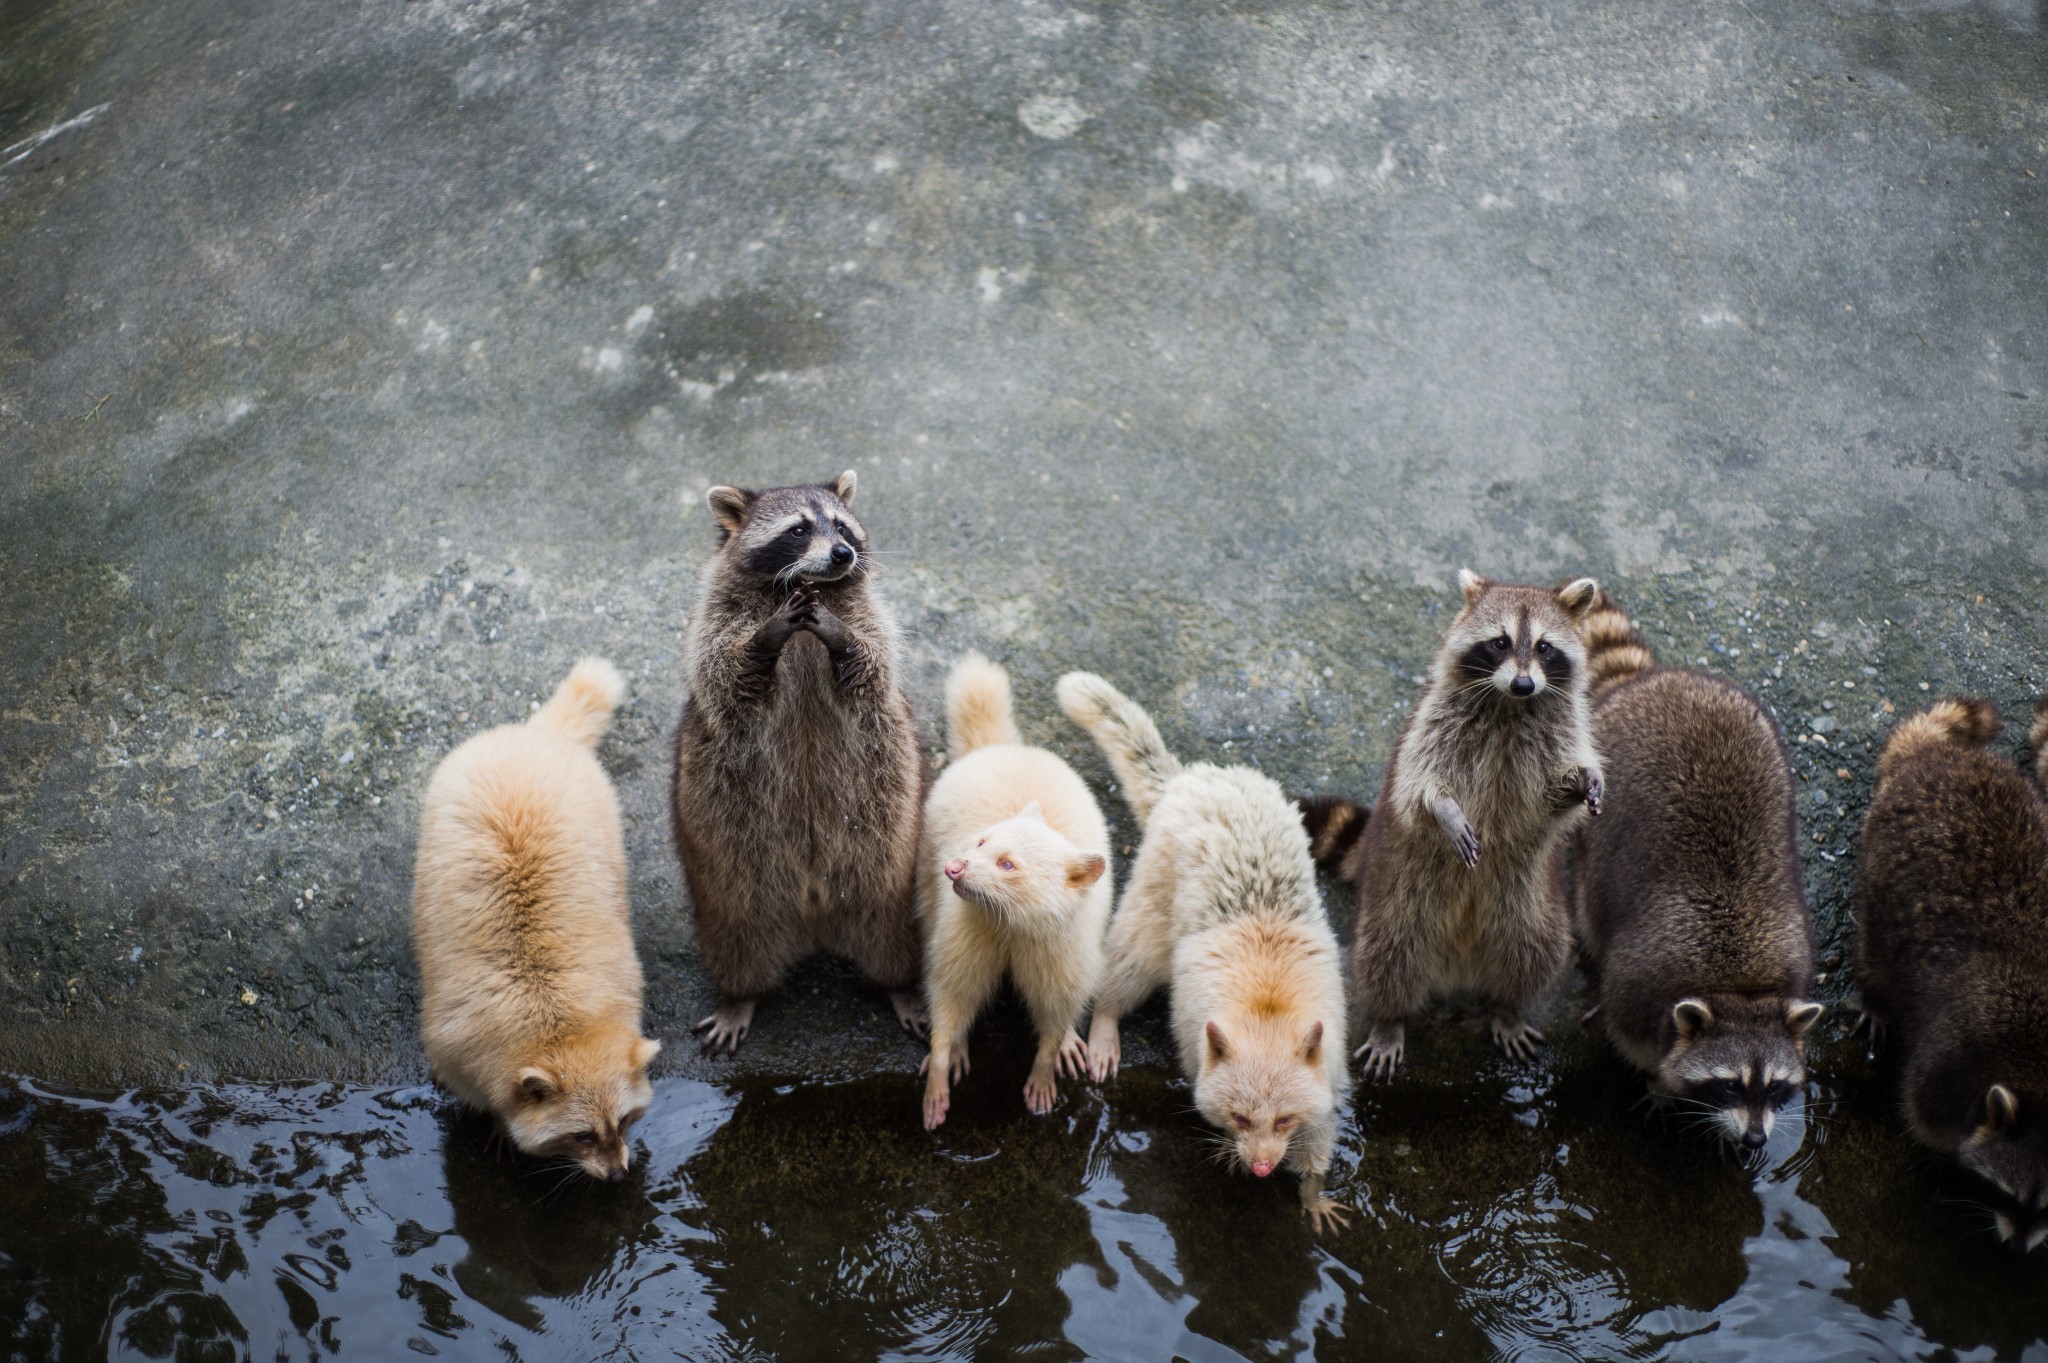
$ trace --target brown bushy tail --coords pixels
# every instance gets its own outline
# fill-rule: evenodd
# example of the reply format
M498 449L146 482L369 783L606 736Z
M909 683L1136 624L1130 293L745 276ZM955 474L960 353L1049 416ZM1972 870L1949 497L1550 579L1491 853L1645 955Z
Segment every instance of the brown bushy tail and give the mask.
M945 701L949 757L955 760L978 748L998 744L1016 744L1022 740L1014 722L1010 681L1004 669L978 653L967 653L953 666L945 685Z
M1982 745L1996 737L2002 727L1997 708L1990 701L1970 696L1940 699L1926 710L1912 715L1898 726L1887 741L1878 761L1878 777L1881 782L1893 774L1899 765L1920 753L1942 744ZM2034 733L2041 734L2043 727L2037 717Z
M589 657L579 661L553 694L526 722L537 727L550 729L586 746L595 747L610 727L614 713L624 699L628 688L615 667L603 658Z
M1365 831L1370 809L1354 801L1338 795L1319 794L1294 797L1310 839L1311 854L1317 866L1347 881L1352 879L1351 854Z
M1656 666L1656 656L1631 619L1603 590L1592 608L1579 623L1579 630L1585 642L1592 698L1596 700L1616 686Z
M2034 706L2028 741L2034 760L2036 777L2044 786L2048 786L2048 695L2042 695Z

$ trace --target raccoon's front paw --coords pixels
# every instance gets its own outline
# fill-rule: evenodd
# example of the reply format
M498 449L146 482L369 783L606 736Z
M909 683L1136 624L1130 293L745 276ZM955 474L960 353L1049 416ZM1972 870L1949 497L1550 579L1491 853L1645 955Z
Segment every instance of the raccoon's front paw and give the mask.
M1850 1037L1862 1036L1867 1040L1869 1048L1873 1051L1882 1050L1886 1039L1887 1024L1881 1016L1866 1006L1860 1012L1850 1030Z
M1517 1015L1496 1015L1491 1024L1492 1037L1496 1044L1509 1059L1523 1061L1533 1060L1538 1054L1538 1045L1548 1044L1542 1033Z
M1601 771L1596 767L1580 767L1579 772L1579 782L1585 805L1590 815L1597 817L1601 811L1604 794L1604 783Z
M933 1130L944 1123L950 1107L950 1090L942 1077L935 1076L928 1082L923 1102L923 1124L927 1131Z
M1312 1233L1319 1236L1334 1230L1349 1229L1349 1216L1354 1209L1318 1193L1311 1199L1305 1197L1303 1203L1303 1213L1310 1221Z
M1470 822L1460 815L1455 826L1447 827L1454 851L1463 865L1468 869L1475 868L1481 852L1481 842Z
M1362 1077L1368 1082L1380 1082L1390 1080L1403 1059L1405 1050L1405 1027L1402 1023L1376 1024L1369 1032L1367 1038L1352 1054L1353 1060L1362 1061Z
M1054 1066L1050 1063L1035 1063L1027 1078L1023 1091L1027 1108L1035 1115L1045 1115L1051 1111L1057 1097L1057 1087L1054 1075Z

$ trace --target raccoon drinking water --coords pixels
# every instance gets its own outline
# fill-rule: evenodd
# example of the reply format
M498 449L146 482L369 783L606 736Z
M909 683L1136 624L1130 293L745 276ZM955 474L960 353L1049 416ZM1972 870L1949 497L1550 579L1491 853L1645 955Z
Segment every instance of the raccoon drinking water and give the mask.
M1263 1179L1283 1162L1301 1175L1300 1204L1316 1233L1344 1225L1347 1208L1324 1195L1348 1073L1344 1056L1345 1005L1338 944L1323 912L1306 838L1296 811L1275 783L1247 767L1183 766L1166 748L1150 716L1099 676L1071 672L1057 686L1061 707L1104 750L1145 832L1110 933L1107 966L1097 997L1087 1046L1096 1079L1113 1077L1120 1062L1119 1021L1162 984L1170 981L1173 1024L1184 1069L1193 1082L1197 1110L1227 1135L1236 1164Z
M1951 1157L1983 1183L1997 1233L2013 1248L2031 1252L2048 1238L2048 895L2048 696L2035 706L2030 742L2036 783L1984 746L1999 732L1998 712L1985 700L1944 700L1901 724L1883 750L1858 866L1859 961L1867 1025L1895 1041L1905 1124L1920 1144Z
M910 710L897 678L895 619L869 589L869 539L851 507L857 478L850 469L831 484L752 490L720 486L706 493L722 539L702 571L688 638L690 694L678 733L673 788L673 833L687 879L702 960L720 995L716 1011L699 1023L706 1049L735 1051L750 1029L756 1002L799 960L821 948L844 955L886 991L905 1030L921 1035L920 935L912 896L924 765Z
M1368 1078L1390 1078L1405 1053L1405 1022L1434 995L1465 989L1493 1008L1492 1036L1509 1056L1529 1056L1543 1037L1524 1019L1524 1008L1554 984L1566 966L1572 934L1556 866L1557 849L1584 809L1599 813L1602 797L1601 763L1590 735L1584 649L1577 627L1599 593L1591 578L1553 589L1495 583L1465 571L1459 575L1464 601L1385 771L1379 796L1369 816L1349 801L1317 796L1301 803L1321 859L1357 887L1350 960L1355 1002L1370 1030L1357 1052ZM1352 843L1341 836L1346 828L1363 828Z
M1795 784L1776 725L1746 690L1726 680L1690 670L1660 667L1630 619L1604 595L1582 624L1594 697L1594 741L1604 760L1607 812L1580 828L1568 862L1583 961L1597 997L1592 1014L1617 1052L1648 1076L1653 1096L1707 1118L1725 1139L1752 1151L1765 1145L1779 1111L1806 1083L1805 1037L1824 1009L1813 1001L1813 925L1804 896L1796 843Z

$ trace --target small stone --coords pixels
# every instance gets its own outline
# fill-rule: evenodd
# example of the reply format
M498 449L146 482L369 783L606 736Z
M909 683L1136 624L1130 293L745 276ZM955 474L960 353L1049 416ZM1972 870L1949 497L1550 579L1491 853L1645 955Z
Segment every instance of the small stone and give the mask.
M1847 780L1852 778L1852 772L1846 767L1837 768L1836 774L1839 779Z
M1836 719L1830 715L1812 717L1809 721L1809 726L1814 733L1825 734L1835 731Z
M259 995L252 989L244 985L240 993L240 1000L244 1005L253 1006L258 1002Z

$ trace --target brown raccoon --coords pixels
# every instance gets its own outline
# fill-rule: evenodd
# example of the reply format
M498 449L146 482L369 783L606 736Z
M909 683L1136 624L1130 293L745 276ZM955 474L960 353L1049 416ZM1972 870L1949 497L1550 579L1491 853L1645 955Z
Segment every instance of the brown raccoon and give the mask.
M924 763L909 706L896 677L897 626L869 586L869 540L851 508L856 479L851 469L832 483L767 489L711 488L706 499L721 529L721 544L702 570L688 640L690 694L677 736L672 809L674 838L687 877L702 960L721 994L717 1010L698 1024L706 1049L736 1050L750 1028L755 1003L798 960L821 948L844 955L887 990L905 1030L922 1034L921 943L913 892Z
M1594 743L1603 756L1608 812L1580 828L1569 858L1573 902L1585 966L1596 992L1594 1011L1614 1048L1649 1077L1653 1094L1708 1116L1724 1138L1749 1150L1764 1146L1779 1110L1805 1083L1804 1038L1824 1009L1813 1001L1813 926L1804 896L1796 842L1795 784L1777 727L1747 690L1700 672L1660 667L1627 616L1604 595L1583 625L1594 692Z
M1865 825L1858 869L1859 961L1867 1024L1897 1037L1905 1124L1922 1145L1951 1156L1986 1185L1996 1228L2003 1241L2025 1252L2048 1240L2048 946L2048 803L2010 762L1984 748L2000 728L1996 709L1983 700L1949 698L1900 724L1880 757L1878 782ZM2048 696L2037 704L2030 738L2037 778L2048 782Z
M1493 1005L1493 1038L1509 1055L1526 1056L1542 1038L1522 1017L1524 1007L1554 983L1568 962L1571 934L1557 867L1558 840L1577 822L1581 805L1597 814L1601 806L1600 763L1589 732L1585 651L1577 626L1599 594L1596 582L1583 578L1556 589L1498 584L1464 571L1459 577L1464 599L1420 700L1402 730L1372 811L1324 796L1300 801L1320 861L1355 882L1357 897L1349 962L1355 1000L1370 1030L1359 1051L1368 1078L1390 1077L1404 1053L1404 1021L1436 993L1470 989Z

